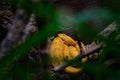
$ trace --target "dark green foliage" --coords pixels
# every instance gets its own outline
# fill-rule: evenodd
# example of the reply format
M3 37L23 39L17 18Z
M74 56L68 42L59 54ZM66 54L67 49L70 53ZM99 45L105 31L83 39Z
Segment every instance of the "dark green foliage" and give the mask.
M113 1L114 3L112 4L112 0L104 0L104 5L108 7L110 9L99 9L91 10L75 15L77 16L76 21L77 19L77 23L75 23L73 27L75 28L77 35L81 35L83 42L87 43L91 42L97 38L98 40L103 41L103 48L100 55L97 60L89 61L87 63L83 64L79 63L78 66L82 66L84 68L85 72L82 73L84 74L72 75L68 75L64 73L55 73L50 70L51 68L51 63L49 57L44 54L38 53L39 57L39 58L29 56L31 48L40 46L43 43L50 37L56 35L60 26L58 21L56 20L57 18L57 10L50 4L46 1L37 2L37 3L31 1L33 0L8 0L8 1L12 6L13 12L18 9L24 9L27 13L28 14L34 13L35 14L37 18L37 22L38 32L36 32L29 37L27 39L24 43L11 50L8 54L0 59L0 80L61 80L65 79L74 80L78 79L79 80L89 80L116 80L120 80L120 48L120 30L119 26L118 26L118 30L113 33L106 39L101 39L100 37L96 37L99 30L94 27L96 26L92 24L91 19L94 18L95 20L99 19L104 21L108 24L112 22L119 17L119 13L118 15L119 10L118 8L120 4L120 0ZM109 65L104 64L104 62L110 59L114 60L114 62ZM44 20L44 24L42 26L42 21L40 24L39 21L41 21ZM120 26L119 21L118 19L118 24ZM115 7L115 12L113 12ZM111 4L108 3L110 2ZM113 5L116 4L115 6Z

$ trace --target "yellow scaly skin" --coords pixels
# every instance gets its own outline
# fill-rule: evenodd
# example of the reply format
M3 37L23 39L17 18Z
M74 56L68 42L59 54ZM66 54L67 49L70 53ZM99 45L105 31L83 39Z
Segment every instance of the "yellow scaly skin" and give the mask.
M55 67L63 63L64 60L70 60L74 58L75 57L80 54L80 48L76 41L75 41L70 37L64 34L58 34L58 38L57 36L52 42L50 48L50 55L52 59L52 65ZM82 68L78 68L70 66L69 66L64 69L65 71L65 72L73 74L77 73L82 71ZM83 58L82 57L81 62L83 62L83 63L87 61L87 57ZM83 50L87 50L86 49L83 43L81 43L81 45L83 49Z

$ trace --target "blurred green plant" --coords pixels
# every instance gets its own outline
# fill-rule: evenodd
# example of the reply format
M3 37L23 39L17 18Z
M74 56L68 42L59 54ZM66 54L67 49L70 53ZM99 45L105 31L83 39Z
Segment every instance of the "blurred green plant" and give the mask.
M26 42L22 44L11 50L8 55L7 55L0 60L0 80L13 80L13 76L15 80L34 80L34 77L40 73L40 75L44 76L45 79L49 80L49 75L45 74L40 68L40 70L36 70L31 67L31 63L29 59L28 60L24 60L22 61L26 63L22 63L24 64L19 63L24 56L28 54L28 51L32 48L37 46L44 42L47 38L56 34L60 26L59 25L59 21L58 23L56 19L57 17L56 9L55 11L54 6L50 5L50 4L43 1L44 2L33 3L32 0L10 0L12 5L16 6L16 9L22 8L23 9L29 14L33 13L37 16L35 17L40 17L48 19L48 24L47 24L42 28L40 28L38 32L35 33L25 41ZM109 80L120 80L119 75L120 77L120 70L118 66L120 65L119 61L120 57L120 49L119 51L120 43L120 29L118 29L118 30L107 38L108 39L103 40L105 47L104 45L103 50L100 56L97 60L93 62L89 61L86 63L79 66L85 67L84 68L85 70L89 72L93 75L95 80L102 80L100 79ZM91 41L95 39L96 38L97 30L92 26L90 21L90 23L86 21L88 21L92 18L102 19L109 22L113 21L118 15L113 14L113 13L103 9L99 9L95 10L89 10L80 14L78 14L76 19L77 21L76 25L75 23L76 29L78 34L82 35L87 41L91 40ZM113 58L117 59L118 63L114 64L113 64L109 67L105 67L103 64L106 59L110 54ZM43 66L41 65L36 65L35 63L35 66ZM95 16L94 14L95 12ZM38 67L37 69L39 69Z

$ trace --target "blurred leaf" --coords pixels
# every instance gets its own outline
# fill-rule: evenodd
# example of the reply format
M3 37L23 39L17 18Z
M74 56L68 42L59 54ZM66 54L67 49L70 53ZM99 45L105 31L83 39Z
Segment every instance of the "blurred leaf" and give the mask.
M9 67L14 61L18 60L23 56L26 54L27 54L27 53L31 48L41 44L43 41L44 43L44 40L48 38L50 36L54 34L55 34L55 33L57 29L58 24L54 21L52 21L49 26L48 26L42 30L37 33L36 33L31 37L27 40L26 41L25 43L12 50L9 54L9 55L6 56L1 59L0 62L1 66L0 64L0 73L1 77L4 70L5 69Z

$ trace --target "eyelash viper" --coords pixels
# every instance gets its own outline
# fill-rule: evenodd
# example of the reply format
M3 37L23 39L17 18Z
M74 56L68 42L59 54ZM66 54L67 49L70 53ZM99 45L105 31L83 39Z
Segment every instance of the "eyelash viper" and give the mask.
M74 40L70 37L65 34L58 34L58 36L54 38L50 46L50 56L52 60L52 64L54 68L55 67L63 63L64 60L70 60L80 54L81 50L77 42L77 41ZM77 68L72 66L69 66L64 69L65 71L65 72L73 74L81 72L83 69L84 68L79 67L81 68ZM85 45L81 42L81 44L80 44L83 50L87 50L86 49ZM87 61L87 57L83 58L81 60L82 64L83 63Z

